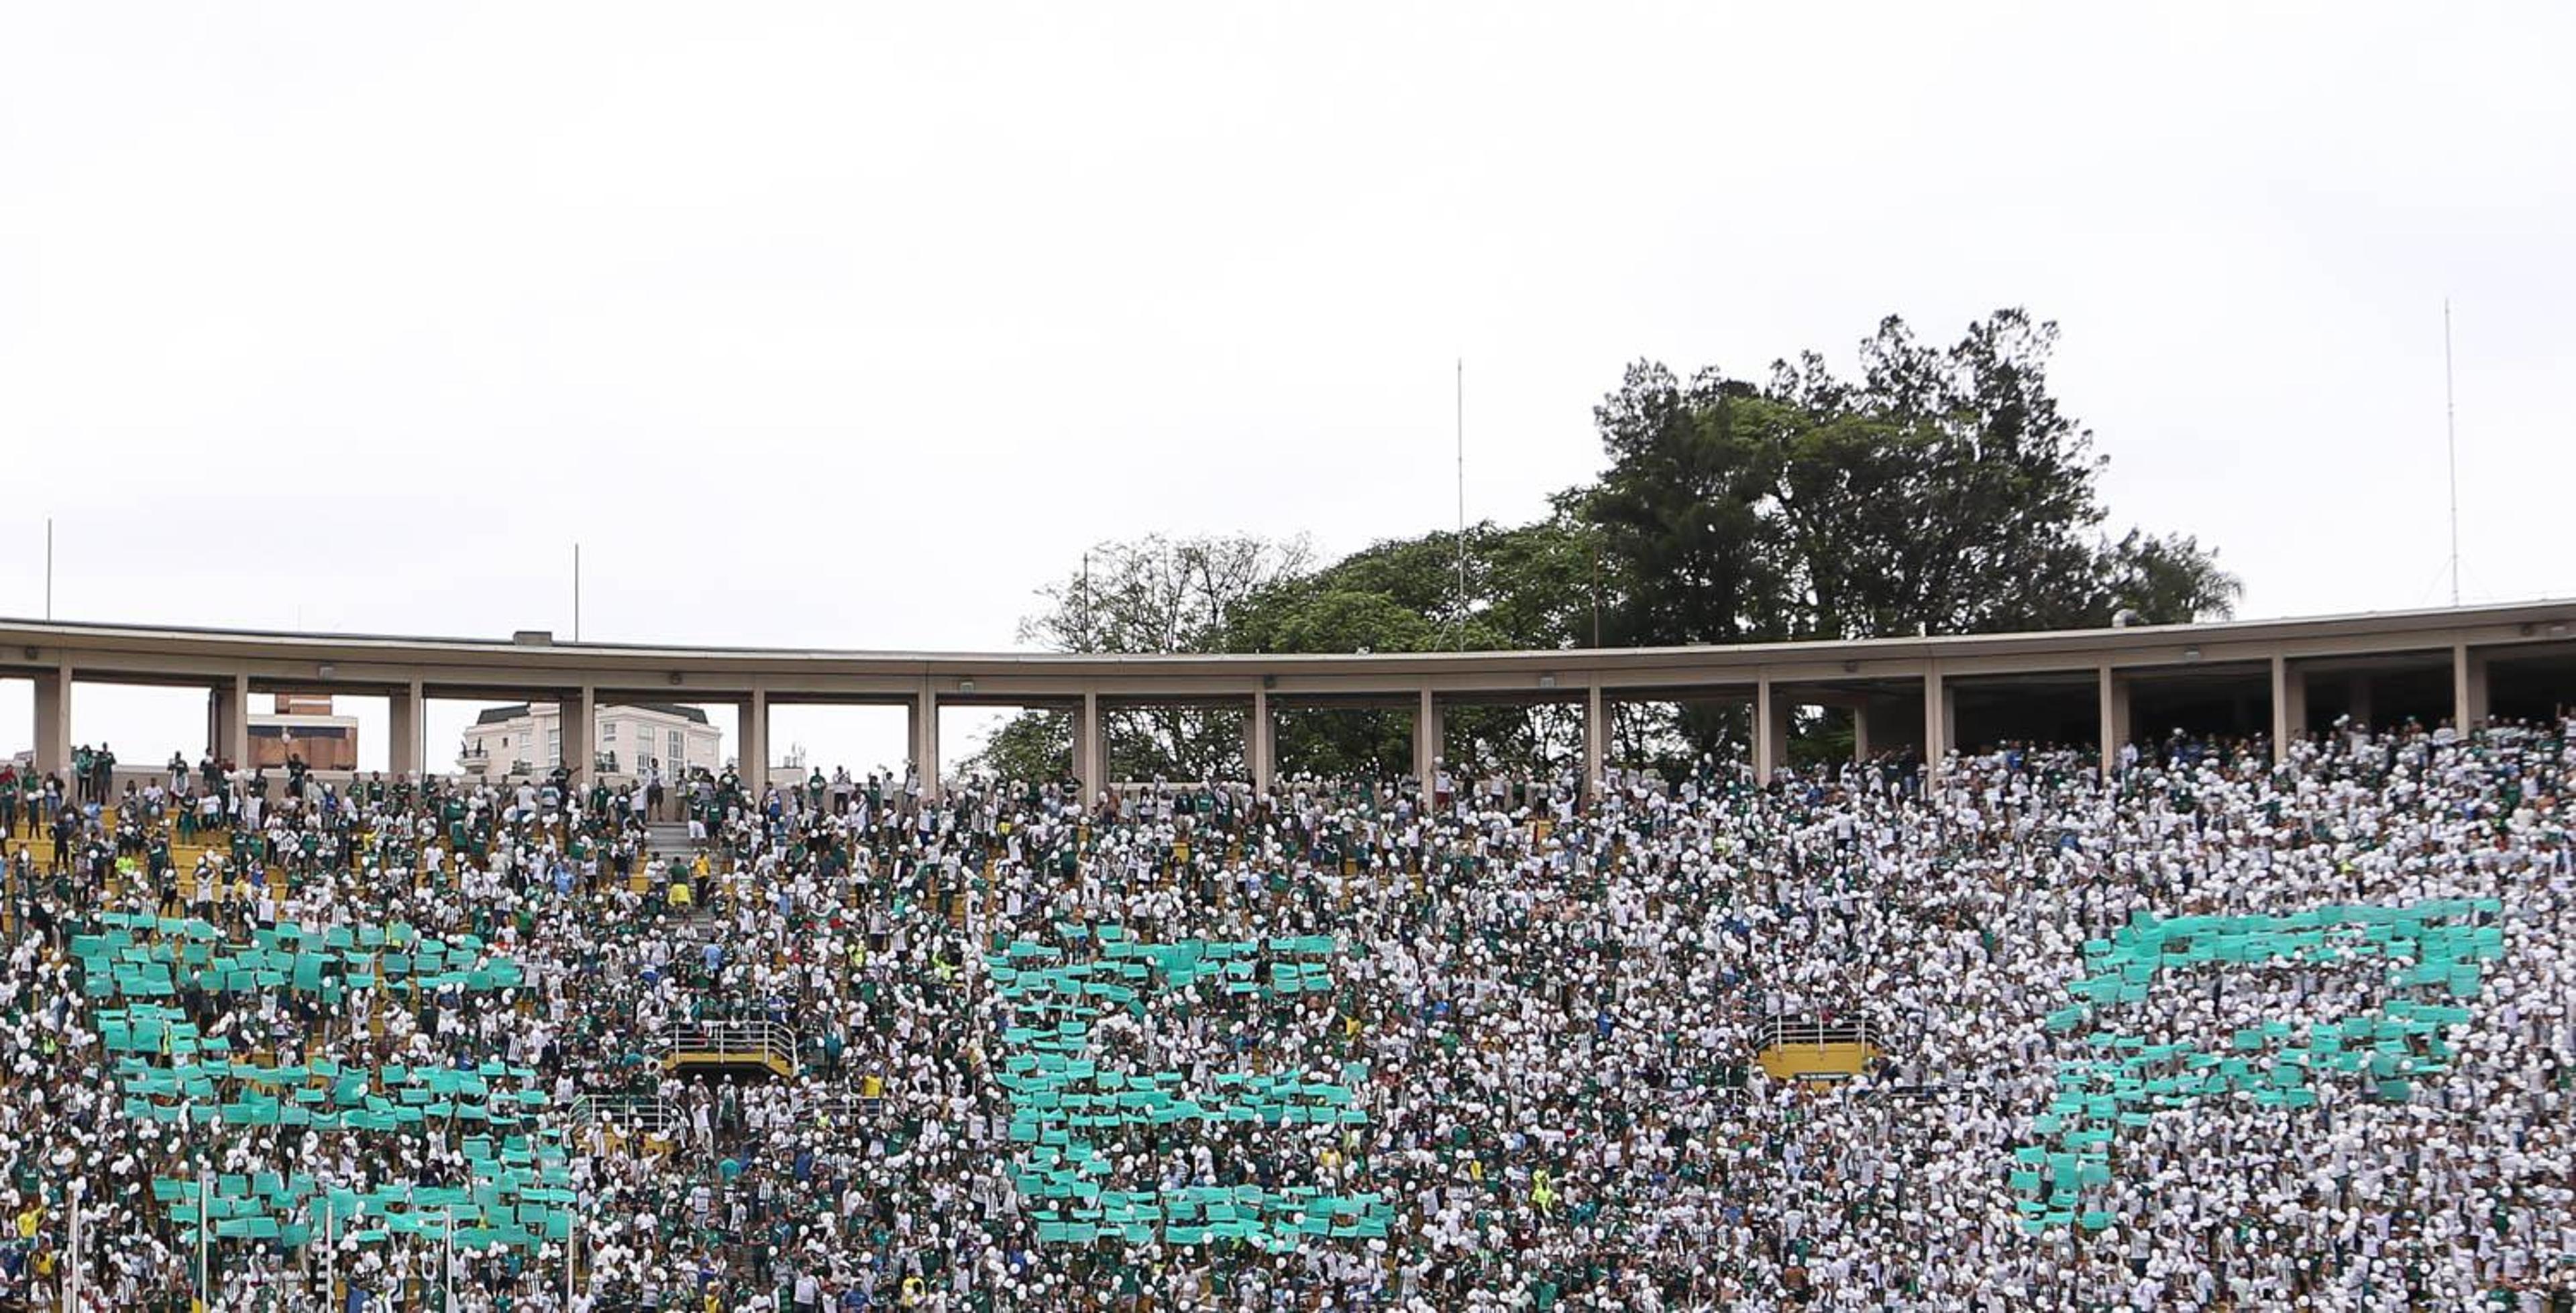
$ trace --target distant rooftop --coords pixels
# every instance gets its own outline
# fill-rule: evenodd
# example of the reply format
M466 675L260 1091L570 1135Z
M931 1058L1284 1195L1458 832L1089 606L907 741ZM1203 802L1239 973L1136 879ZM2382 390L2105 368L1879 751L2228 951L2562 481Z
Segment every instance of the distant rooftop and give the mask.
M600 704L600 710L625 707L679 717L698 724L709 724L709 718L704 709L696 706L665 702L606 702ZM482 725L500 723L528 716L531 712L531 703L519 703L485 708L478 714L475 724Z

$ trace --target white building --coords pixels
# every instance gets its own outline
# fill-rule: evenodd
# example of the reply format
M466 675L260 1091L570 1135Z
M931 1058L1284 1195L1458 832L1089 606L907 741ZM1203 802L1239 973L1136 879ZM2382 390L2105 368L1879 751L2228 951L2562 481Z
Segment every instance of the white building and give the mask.
M603 704L597 708L594 744L600 776L611 782L630 781L649 768L672 780L695 768L719 771L727 764L722 754L722 735L700 707L667 703ZM461 773L495 781L514 775L543 775L562 759L561 707L551 703L523 703L484 709L465 733L457 761Z
M271 712L251 712L247 729L250 758L240 766L277 771L285 770L290 757L298 758L314 771L357 771L359 722L355 717L337 714L331 696L282 693L275 695Z

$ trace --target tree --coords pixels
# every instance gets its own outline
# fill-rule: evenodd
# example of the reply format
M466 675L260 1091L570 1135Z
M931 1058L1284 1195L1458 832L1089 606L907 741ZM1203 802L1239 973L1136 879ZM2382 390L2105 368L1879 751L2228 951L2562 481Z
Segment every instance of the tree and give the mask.
M2057 327L2006 309L1975 323L1949 347L1928 346L1892 316L1861 344L1857 377L1843 377L1812 351L1776 363L1759 383L1709 367L1684 380L1658 362L1635 363L1594 413L1608 467L1599 482L1560 493L1549 516L1517 528L1478 524L1461 537L1448 531L1381 541L1315 569L1304 544L1229 537L1102 543L1086 571L1042 591L1050 607L1022 624L1021 638L1065 650L1319 653L1692 644L2104 626L2126 611L2152 624L2228 614L2242 588L2194 538L2129 531L2115 542L2103 535L2098 483L2104 460L2047 387ZM1208 779L1239 762L1239 713L1154 709L1126 714L1111 750L1120 773ZM1329 773L1398 771L1410 763L1410 715L1359 710L1282 720L1279 759ZM1446 727L1464 762L1518 762L1575 751L1580 718L1544 705L1456 709ZM1740 707L1632 708L1618 732L1637 752L1669 761L1729 749L1748 733ZM1043 775L1061 770L1064 731L1014 725L986 752L987 765Z
M1097 543L1081 569L1039 592L1050 605L1020 622L1020 639L1064 651L1110 653L1166 653L1221 650L1242 606L1275 584L1300 576L1311 567L1311 548L1303 537L1280 543L1250 535L1210 535L1172 540L1157 533L1135 540Z
M1568 515L1559 514L1508 530L1485 522L1469 528L1465 536L1466 594L1459 594L1460 537L1452 531L1378 542L1319 571L1273 586L1244 609L1231 650L1281 652L1381 652L1557 648L1589 640L1595 538ZM1411 715L1399 712L1354 710L1283 718L1276 743L1280 762L1328 774L1411 769ZM1445 729L1461 763L1521 761L1578 750L1581 725L1563 707L1460 707L1447 715Z
M2132 612L2140 623L2157 624L2186 623L2205 615L2228 615L2242 592L2242 581L2216 567L2215 553L2202 549L2192 536L2151 537L2135 529L2101 555L2096 595L2084 612L2087 621L2097 618L2103 610Z
M1622 386L1594 412L1612 471L1579 502L1585 519L1602 534L1605 554L1620 564L1627 587L1605 635L1612 645L1737 642L1778 632L1778 523L1765 512L1778 477L1780 408L1711 369L1683 384L1660 363L1631 365Z
M2046 384L2057 328L2008 309L1975 324L1950 348L1928 347L1892 316L1862 345L1860 378L1842 379L1814 352L1776 363L1762 386L1704 369L1685 387L1662 365L1639 363L1595 413L1610 466L1597 488L1573 499L1584 519L1600 529L1625 574L1615 631L1620 642L1641 644L1978 632L2105 625L2124 607L2174 620L2228 612L2239 587L2192 538L2130 535L2113 545L2100 534L2099 471L2090 433L2063 412Z
M1249 535L1211 535L1179 539L1153 536L1096 544L1081 569L1038 592L1048 605L1019 624L1020 639L1067 652L1159 653L1228 651L1241 611L1252 599L1310 569L1311 550L1303 537L1281 543ZM1242 713L1183 707L1149 707L1117 710L1104 728L1113 777L1191 779L1225 778L1241 758ZM969 764L971 769L1013 779L1061 779L1070 769L1071 729L1065 716L1030 711L1003 723Z

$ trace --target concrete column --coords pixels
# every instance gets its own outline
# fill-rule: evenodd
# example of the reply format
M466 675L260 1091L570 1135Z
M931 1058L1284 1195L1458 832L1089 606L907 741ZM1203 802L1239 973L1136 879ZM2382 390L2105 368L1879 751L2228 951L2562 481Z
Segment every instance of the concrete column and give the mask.
M1852 760L1856 763L1867 763L1871 757L1870 728L1870 707L1866 698L1854 703L1851 709L1853 724L1853 753Z
M1926 665L1923 683L1924 695L1924 749L1927 778L1936 778L1943 770L1944 758L1949 749L1954 725L1954 705L1952 696L1944 681L1937 661Z
M417 780L425 777L427 773L424 750L425 700L421 683L414 681L406 688L393 690L388 697L388 773L398 779L407 777Z
M237 763L245 762L248 756L248 680L246 675L237 675L215 685L209 692L209 733L206 750L219 760Z
M2463 643L2453 646L2454 695L2453 723L2463 734L2484 724L2489 719L2488 662L2485 654Z
M2286 657L2276 656L2272 660L2271 677L2273 758L2276 764L2286 761L2293 741L2307 735L2306 695L2304 673L2290 665Z
M1086 800L1096 798L1107 786L1107 746L1098 693L1086 691L1074 714L1072 753L1072 771L1082 787L1082 795Z
M2098 669L2099 722L2097 730L2100 766L2105 778L2115 773L2119 764L2122 750L2133 738L2130 687L2128 681L2106 664Z
M564 700L559 707L563 762L575 787L585 787L595 776L595 738L597 730L597 700L595 688L584 685Z
M1433 788L1438 767L1437 760L1442 754L1443 731L1440 708L1432 691L1426 688L1420 691L1414 735L1413 772L1427 795Z
M937 799L940 789L938 698L929 679L925 677L910 713L913 761L924 799Z
M1272 788L1275 775L1275 724L1267 690L1256 688L1247 716L1245 735L1246 769L1255 794L1265 794Z
M230 706L226 728L225 755L229 760L246 763L251 753L248 719L250 693L248 676L244 674L234 676L228 699Z
M33 704L35 744L33 766L41 773L62 775L67 783L72 764L71 715L72 674L67 664L53 670L35 674Z
M1606 768L1606 761L1611 733L1610 711L1599 684L1588 685L1586 692L1581 790L1585 799L1597 796Z
M1754 759L1757 781L1767 784L1783 766L1784 710L1767 674L1757 677L1754 717Z
M746 791L756 798L765 793L769 776L769 711L766 689L755 687L746 696L739 709L739 739L736 768L738 777Z

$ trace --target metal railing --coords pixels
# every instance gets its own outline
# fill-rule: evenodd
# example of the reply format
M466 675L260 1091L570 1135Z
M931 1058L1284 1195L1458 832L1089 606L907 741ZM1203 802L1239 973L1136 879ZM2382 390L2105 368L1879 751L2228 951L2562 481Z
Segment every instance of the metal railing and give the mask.
M1856 1018L1826 1021L1809 1018L1772 1018L1761 1030L1758 1045L1762 1049L1787 1046L1864 1045L1880 1048L1880 1036L1866 1019Z
M852 1091L837 1091L817 1096L806 1108L815 1123L845 1128L876 1117L882 1109L882 1099L865 1098Z
M680 1124L680 1112L675 1104L657 1095L581 1095L576 1098L573 1111L576 1124L587 1125L598 1122L608 1122L647 1134L666 1134Z
M792 1073L799 1063L800 1047L798 1033L784 1023L766 1020L675 1022L665 1027L657 1038L657 1049L667 1062L683 1054L720 1064L753 1063Z

